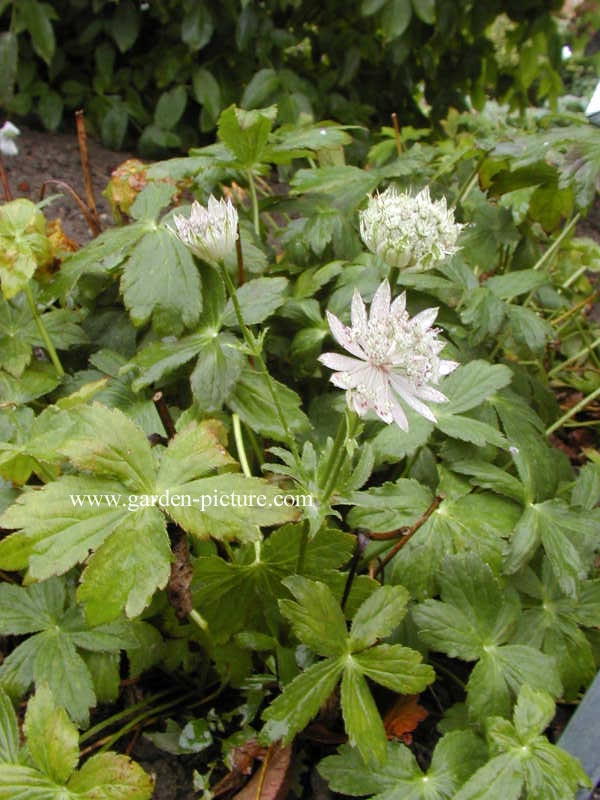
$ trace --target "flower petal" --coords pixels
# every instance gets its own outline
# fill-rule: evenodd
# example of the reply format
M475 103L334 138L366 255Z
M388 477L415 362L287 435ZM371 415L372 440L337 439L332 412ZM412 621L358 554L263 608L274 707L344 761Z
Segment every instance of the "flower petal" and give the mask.
M336 371L351 371L366 366L364 361L341 354L333 353L325 353L318 357L318 361L327 367Z
M366 355L359 345L354 342L350 335L350 330L331 312L327 311L326 313L329 326L332 334L336 341L349 352L358 357L366 361Z
M405 402L419 414L432 422L437 422L436 418L429 408L425 404L415 397L413 388L406 380L399 376L395 375L390 375L390 382L392 387L402 399Z
M374 295L372 301L370 308L369 321L372 324L378 324L385 320L389 315L390 311L391 292L389 282L385 279L380 285Z
M352 300L351 309L351 317L352 327L360 331L366 330L367 326L367 315L364 302L360 294L355 288Z

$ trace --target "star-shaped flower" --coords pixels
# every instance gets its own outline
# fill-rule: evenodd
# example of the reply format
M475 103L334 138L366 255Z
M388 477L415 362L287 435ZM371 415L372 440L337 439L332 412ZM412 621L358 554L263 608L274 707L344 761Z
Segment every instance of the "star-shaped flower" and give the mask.
M210 195L206 209L197 200L193 203L189 218L179 215L174 215L173 220L177 230L170 230L175 235L198 257L207 261L221 261L234 249L237 238L238 214L230 199L217 201L215 197Z
M351 309L351 327L346 327L333 313L327 312L328 322L334 338L351 356L327 352L318 359L329 368L335 370L330 380L338 387L347 390L348 404L362 417L371 409L386 423L396 422L402 430L408 430L408 422L401 401L432 422L437 420L424 401L437 403L446 402L447 397L431 386L458 366L457 362L440 359L439 354L446 344L438 338L439 330L431 327L437 315L438 308L427 309L411 318L406 310L405 292L392 302L389 283L384 280L374 295L368 317L362 296L355 289Z

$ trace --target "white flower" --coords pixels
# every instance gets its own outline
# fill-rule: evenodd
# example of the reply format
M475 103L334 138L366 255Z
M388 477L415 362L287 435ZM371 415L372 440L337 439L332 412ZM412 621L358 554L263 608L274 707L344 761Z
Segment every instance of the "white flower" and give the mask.
M358 291L354 292L351 309L351 327L346 326L334 315L327 311L330 329L335 339L351 356L325 352L319 359L324 365L336 371L330 378L333 384L347 391L348 404L362 417L371 409L386 423L396 422L402 430L408 430L408 422L400 400L430 421L436 422L435 417L423 401L438 403L447 401L445 395L430 386L457 367L458 363L438 358L445 343L438 339L438 329L431 327L437 314L438 308L426 309L412 318L407 313L404 293L391 303L389 282L384 281L377 290L373 299L368 317L363 300Z
M195 200L193 204L189 218L178 215L172 217L176 227L175 231L171 230L196 256L208 261L221 261L234 249L237 238L238 214L230 199L217 201L215 197L210 195L207 209Z
M0 155L13 156L18 155L18 148L14 139L20 134L20 130L15 125L8 121L6 121L0 128Z
M416 195L400 192L392 185L382 193L370 198L368 207L360 213L360 233L364 243L374 254L378 255L390 266L402 268L406 267L423 270L433 268L437 262L457 251L456 242L463 225L455 222L453 210L448 210L445 198L439 201L432 201L427 187Z

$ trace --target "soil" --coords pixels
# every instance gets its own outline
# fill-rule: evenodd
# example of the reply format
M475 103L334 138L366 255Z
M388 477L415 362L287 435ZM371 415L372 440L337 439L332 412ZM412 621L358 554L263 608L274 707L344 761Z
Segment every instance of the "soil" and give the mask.
M4 157L3 162L13 197L26 197L38 203L42 185L51 179L58 179L67 183L85 200L84 183L77 138L74 134L40 132L20 126L21 133L17 140L19 154L14 157ZM109 203L102 195L113 170L126 159L133 157L131 153L110 151L88 137L88 150L96 203L103 228L113 223ZM45 188L45 196L61 194L46 210L47 219L60 217L65 233L78 244L83 244L93 238L84 218L75 201L60 187L50 184Z

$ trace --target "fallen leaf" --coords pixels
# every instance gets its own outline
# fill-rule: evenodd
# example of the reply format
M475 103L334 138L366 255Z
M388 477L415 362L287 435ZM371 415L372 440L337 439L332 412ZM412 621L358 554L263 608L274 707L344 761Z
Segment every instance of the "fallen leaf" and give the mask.
M386 733L388 739L398 739L403 741L407 745L412 742L412 733L417 727L428 715L427 710L418 703L419 695L402 695L387 712L383 720Z
M234 796L233 800L286 800L290 788L292 745L283 746L278 743L270 747L260 768L249 782L239 793Z

